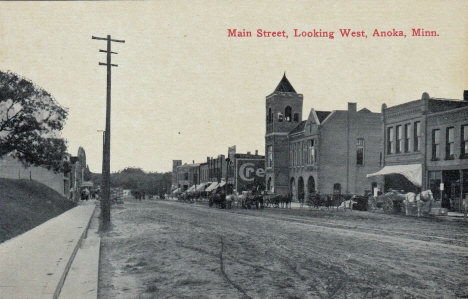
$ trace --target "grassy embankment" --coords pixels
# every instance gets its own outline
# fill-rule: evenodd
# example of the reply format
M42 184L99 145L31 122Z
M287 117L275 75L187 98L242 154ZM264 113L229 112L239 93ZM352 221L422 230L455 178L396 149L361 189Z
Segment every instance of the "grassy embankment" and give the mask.
M28 180L0 179L0 243L19 235L76 206L76 204L66 199L54 190L44 185L34 181Z

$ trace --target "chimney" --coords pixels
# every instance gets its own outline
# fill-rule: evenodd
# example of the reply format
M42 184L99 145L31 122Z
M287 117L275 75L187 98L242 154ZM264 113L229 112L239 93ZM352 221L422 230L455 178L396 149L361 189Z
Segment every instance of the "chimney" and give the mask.
M249 151L248 150L247 155L250 155L252 153Z
M255 150L255 154L257 157L258 153L258 150Z
M192 164L195 164L194 160L193 159Z
M357 105L356 103L348 102L348 112L352 113L356 113L357 109Z
M468 90L464 90L463 96L463 100L466 101L468 101Z

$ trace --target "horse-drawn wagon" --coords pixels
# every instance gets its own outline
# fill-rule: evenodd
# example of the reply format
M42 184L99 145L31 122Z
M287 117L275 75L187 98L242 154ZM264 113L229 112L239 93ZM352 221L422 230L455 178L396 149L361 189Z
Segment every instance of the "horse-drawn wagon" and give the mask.
M404 212L408 215L412 215L414 210L416 210L418 218L420 216L425 212L430 211L430 208L434 199L431 191L429 190L418 193L411 192L405 193L392 190L382 195L369 197L368 206L368 211L374 211L380 207L381 207L386 214L400 213Z
M372 212L380 208L387 214L391 214L398 213L403 211L404 205L405 195L401 193L395 191L391 191L384 194L376 196L370 196L368 202L368 211Z

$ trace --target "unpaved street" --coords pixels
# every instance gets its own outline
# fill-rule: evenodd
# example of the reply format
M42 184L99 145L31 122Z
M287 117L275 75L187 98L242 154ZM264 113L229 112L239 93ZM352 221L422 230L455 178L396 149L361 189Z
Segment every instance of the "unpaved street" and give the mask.
M208 208L206 204L193 204L165 201L126 201L125 204L112 206L112 227L102 237L99 298L388 298L468 298L468 226L464 222L428 218L420 219L412 217L353 211L342 212L278 209L252 210L223 210Z

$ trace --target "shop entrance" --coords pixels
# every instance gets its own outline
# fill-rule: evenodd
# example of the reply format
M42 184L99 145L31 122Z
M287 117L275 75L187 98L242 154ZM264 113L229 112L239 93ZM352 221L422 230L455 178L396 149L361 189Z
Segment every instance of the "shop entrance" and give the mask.
M460 170L450 170L446 171L442 171L442 181L444 184L444 186L442 202L450 202L450 210L456 212L462 212L462 197L461 193L460 174Z

